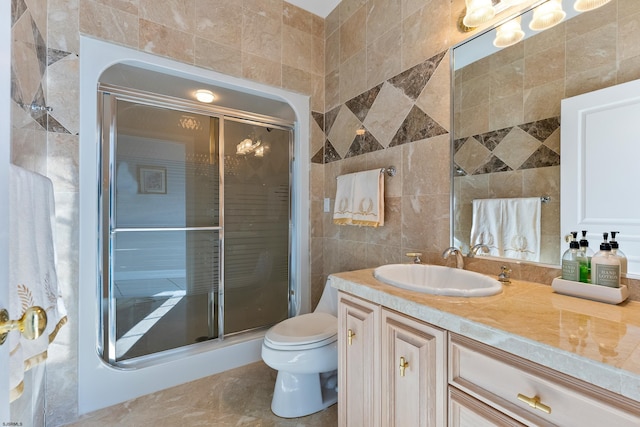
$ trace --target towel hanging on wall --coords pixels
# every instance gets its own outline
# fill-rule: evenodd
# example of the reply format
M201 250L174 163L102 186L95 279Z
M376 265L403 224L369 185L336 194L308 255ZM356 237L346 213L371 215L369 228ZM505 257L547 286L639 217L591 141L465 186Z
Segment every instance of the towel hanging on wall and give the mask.
M489 255L533 261L539 261L540 257L541 227L540 223L541 211L541 200L539 196L530 198L478 199L473 200L473 217L470 244L486 244L490 250Z
M373 227L384 226L384 178L379 169L371 170L338 176L336 195L334 210L334 223L341 225L353 225Z
M52 183L48 178L11 164L10 175L10 193L9 278L10 300L9 315L10 319L19 319L27 308L40 305L47 313L47 325L42 335L34 340L27 340L17 331L10 332L8 341L10 348L10 389L12 402L22 394L24 372L46 359L48 345L55 337L60 327L66 323L66 312L59 290L55 265L56 261L54 246L55 209Z

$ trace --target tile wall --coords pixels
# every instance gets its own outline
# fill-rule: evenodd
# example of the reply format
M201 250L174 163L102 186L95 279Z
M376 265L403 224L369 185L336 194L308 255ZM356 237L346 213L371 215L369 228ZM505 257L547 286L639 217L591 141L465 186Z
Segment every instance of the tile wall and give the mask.
M310 95L312 112L311 167L312 284L314 302L319 296L327 274L403 260L405 251L424 251L426 261L439 262L440 253L449 243L449 122L450 86L448 49L470 35L457 32L456 22L464 6L464 0L345 0L324 20L280 0L245 0L232 2L219 0L12 0L14 39L13 68L14 72L12 158L15 163L48 175L55 184L58 222L57 243L59 272L70 320L51 347L47 380L48 424L61 425L77 418L77 361L78 219L79 37L80 33L183 62ZM636 0L615 0L601 12L586 15L581 25L565 27L567 50L576 53L567 58L565 72L571 76L566 95L640 77L640 43L636 43L640 19L640 3ZM335 196L335 177L340 174L395 164L399 175L387 179L386 225L378 229L333 226L330 214L323 212L323 199ZM514 267L514 276L545 280L555 272L540 267ZM41 99L54 110L49 114L33 115L18 105ZM494 273L498 267L488 262L469 262L472 269ZM354 129L361 125L368 131L362 139L355 140ZM406 92L414 83L423 90Z

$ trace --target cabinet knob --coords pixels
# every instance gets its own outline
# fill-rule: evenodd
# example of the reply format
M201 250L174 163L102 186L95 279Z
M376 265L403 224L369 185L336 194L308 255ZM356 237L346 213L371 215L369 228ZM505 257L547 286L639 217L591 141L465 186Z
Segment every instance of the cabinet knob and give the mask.
M400 357L400 374L403 378L405 375L405 371L409 364L404 357Z
M352 329L348 329L347 338L348 336L348 344L351 345L352 345L353 338L354 338L356 334L355 333Z
M552 413L551 412L551 407L546 405L541 402L539 396L529 397L522 394L518 394L517 398L521 401L528 404L532 408L540 410L548 414Z

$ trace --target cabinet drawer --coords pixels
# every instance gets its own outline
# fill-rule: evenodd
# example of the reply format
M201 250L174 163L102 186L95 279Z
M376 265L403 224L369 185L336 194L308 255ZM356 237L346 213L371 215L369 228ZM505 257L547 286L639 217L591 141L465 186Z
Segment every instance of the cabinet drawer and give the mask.
M458 390L455 387L449 386L449 408L448 412L449 418L449 427L523 427L523 424L507 416L472 397Z
M472 396L527 425L544 426L597 426L636 427L640 426L640 403L600 388L505 352L455 334L449 334L449 383Z

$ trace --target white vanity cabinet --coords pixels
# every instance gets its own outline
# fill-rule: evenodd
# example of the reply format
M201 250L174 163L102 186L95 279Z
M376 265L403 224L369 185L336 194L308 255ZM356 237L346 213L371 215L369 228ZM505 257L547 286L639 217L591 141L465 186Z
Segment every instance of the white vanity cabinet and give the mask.
M446 336L445 331L379 306L340 292L339 303L339 426L352 427L358 426L411 427L442 427L446 425Z
M393 427L420 426L483 427L487 426L640 427L640 402L633 400L485 344L340 291L339 296L339 425L343 427Z

